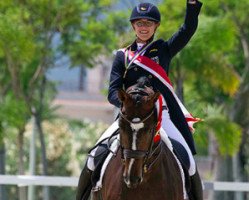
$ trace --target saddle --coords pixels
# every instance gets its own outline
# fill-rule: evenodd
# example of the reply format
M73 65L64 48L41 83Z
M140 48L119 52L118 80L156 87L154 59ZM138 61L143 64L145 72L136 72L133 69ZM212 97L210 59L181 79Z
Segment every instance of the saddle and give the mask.
M101 141L92 148L89 152L93 151L92 150L92 149L97 148L97 150L95 154L94 159L95 170L93 171L91 179L93 187L94 185L95 187L97 182L100 178L100 175L103 164L105 160L111 151L110 147L112 143L116 138L115 135L116 137L119 133L119 130L118 130L114 132L110 137L105 139Z
M115 139L114 135L115 136L119 134L119 130L117 130L110 138L106 138L105 140L99 142L94 148L97 148L96 154L94 158L95 170L93 171L91 179L93 187L97 185L95 184L99 181L102 167L105 160L109 154L110 152L110 145ZM185 181L186 191L188 192L190 189L190 177L188 171L190 166L190 162L187 151L186 150L182 144L175 140L170 138L170 140L173 146L173 151L176 156L180 162L182 166L184 173L185 177Z

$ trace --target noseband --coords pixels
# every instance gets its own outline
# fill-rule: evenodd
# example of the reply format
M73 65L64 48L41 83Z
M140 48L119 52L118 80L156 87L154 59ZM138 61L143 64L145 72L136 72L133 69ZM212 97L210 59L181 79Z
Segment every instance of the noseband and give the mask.
M147 115L149 116L147 116L141 120L137 121L134 122L129 120L122 112L121 109L119 113L122 118L130 124L138 124L143 123L151 117L154 113L154 108L152 112Z
M148 157L151 151L153 143L152 144L153 138L152 136L152 139L150 147L147 151L141 150L134 150L122 148L123 152L124 159L125 158L132 158L137 159L141 158ZM133 122L128 119L127 118L120 110L120 116L131 125L132 124L138 124L143 123L151 117L154 113L155 109L153 109L153 111L147 116L143 119L135 122ZM152 132L155 132L155 128L152 128L150 131L151 134L155 134Z

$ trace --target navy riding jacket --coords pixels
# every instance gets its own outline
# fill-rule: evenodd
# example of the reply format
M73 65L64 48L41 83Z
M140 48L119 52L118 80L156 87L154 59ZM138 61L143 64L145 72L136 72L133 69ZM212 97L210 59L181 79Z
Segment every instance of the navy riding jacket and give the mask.
M126 70L125 63L125 57L124 52L120 50L121 51L117 51L113 64L110 76L110 80L108 96L108 101L117 107L121 107L121 102L119 101L117 93L119 89L128 87L135 84L140 77L145 76L149 77L151 83L154 89L159 90L164 97L166 101L168 107L171 120L181 133L185 139L191 150L193 154L197 154L196 153L195 147L192 135L184 116L179 106L169 89L162 84L159 80L147 71L146 71L135 64L131 64L124 79L123 77ZM186 14L184 24L180 28L169 40L165 41L162 39L153 42L146 50L143 55L153 60L163 67L168 75L169 70L169 66L172 59L189 41L195 32L197 28L198 24L198 16L200 12L202 4L198 0L196 4L187 4ZM137 45L136 40L130 47L131 51L137 51Z

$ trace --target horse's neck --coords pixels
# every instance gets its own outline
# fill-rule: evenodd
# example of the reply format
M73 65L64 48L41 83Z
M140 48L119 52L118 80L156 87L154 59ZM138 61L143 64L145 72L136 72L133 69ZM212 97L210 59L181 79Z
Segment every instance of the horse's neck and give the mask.
M146 163L148 170L149 171L161 169L163 168L165 170L169 170L173 167L171 166L176 164L176 165L178 169L177 163L173 154L162 140L156 145L154 150L153 153L146 162Z

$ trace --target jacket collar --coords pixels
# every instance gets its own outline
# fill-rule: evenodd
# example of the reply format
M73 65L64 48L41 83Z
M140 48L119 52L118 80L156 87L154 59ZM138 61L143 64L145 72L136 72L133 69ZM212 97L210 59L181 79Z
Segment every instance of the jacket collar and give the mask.
M129 46L131 49L131 51L136 51L137 49L137 41L136 40ZM153 42L154 36L154 35L145 43L147 44L151 42L152 40Z

